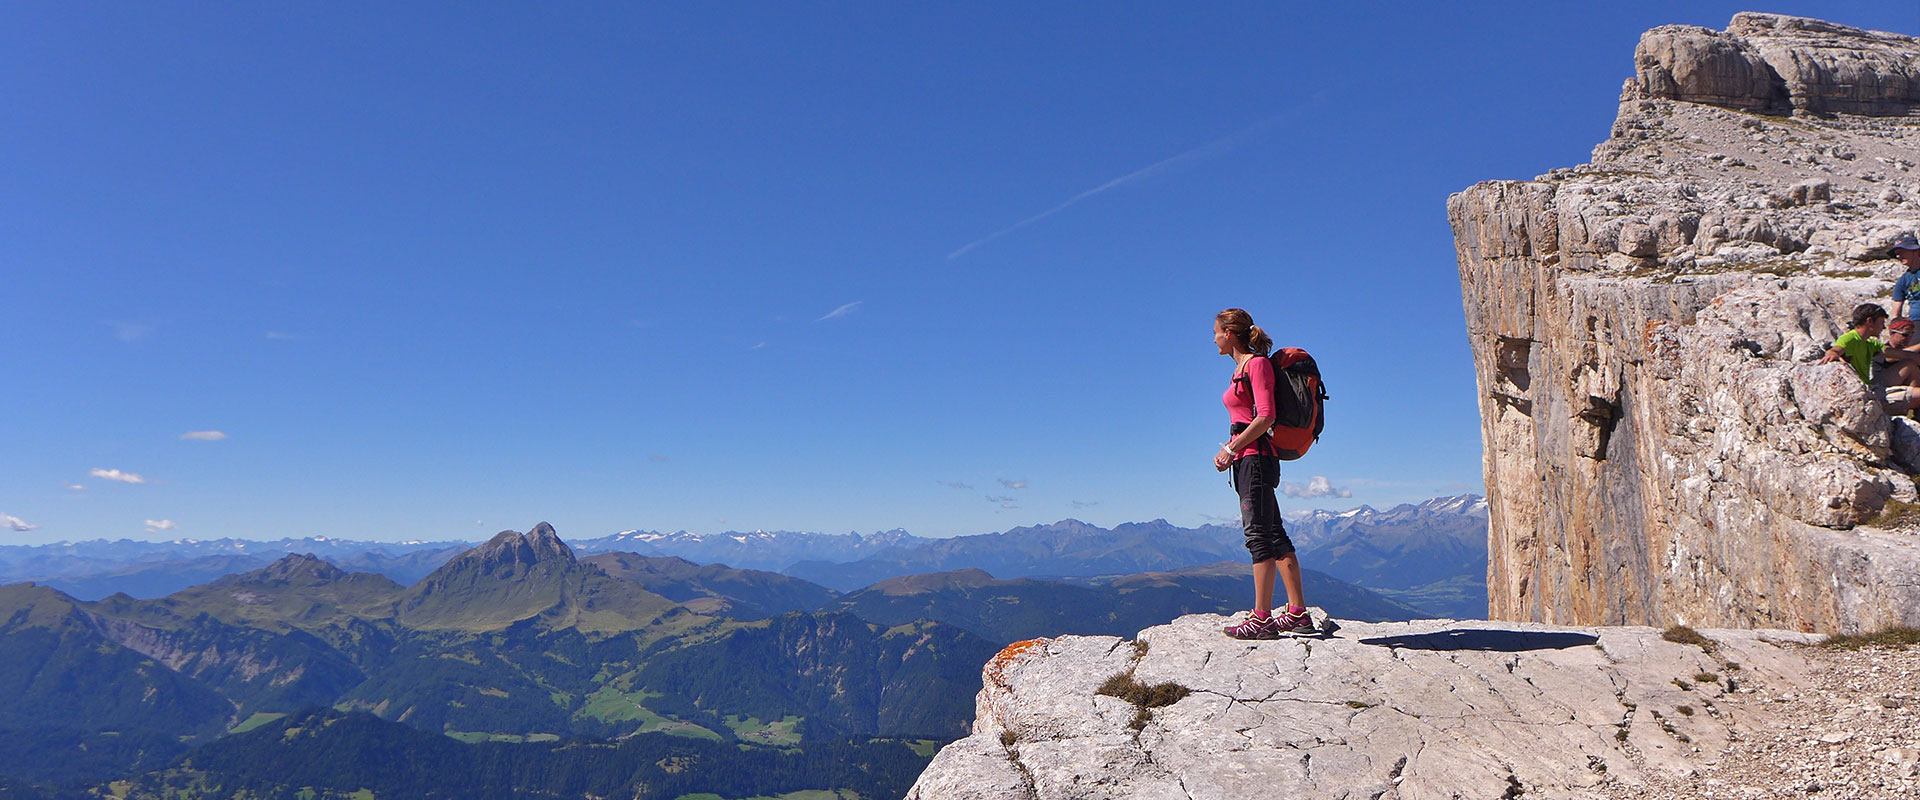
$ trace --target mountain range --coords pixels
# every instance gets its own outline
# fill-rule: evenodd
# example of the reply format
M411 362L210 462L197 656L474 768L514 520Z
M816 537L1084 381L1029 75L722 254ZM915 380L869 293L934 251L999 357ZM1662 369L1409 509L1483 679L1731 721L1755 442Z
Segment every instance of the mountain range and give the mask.
M980 568L999 578L1074 578L1175 570L1245 558L1238 528L1211 524L1189 529L1160 520L1103 528L1072 519L987 534L933 540L897 530L862 535L795 532L664 533L635 530L570 542L571 550L584 555L621 553L682 559L693 565L757 571L749 582L770 586L776 572L846 593L898 576ZM1379 510L1364 505L1341 513L1321 510L1288 512L1287 525L1305 566L1339 580L1387 594L1432 616L1475 618L1484 617L1487 513L1484 498L1461 495ZM259 568L284 553L312 553L348 571L376 572L410 586L472 545L460 542L374 542L314 537L266 542L234 540L147 542L101 540L33 546L0 546L0 582L34 581L90 601L121 591L134 597L155 598L229 574ZM766 609L802 610L805 604L775 602ZM732 612L750 615L754 600Z
M33 744L0 752L0 777L15 781L95 781L160 767L197 744L315 706L362 712L431 732L469 739L662 735L803 746L806 741L878 736L947 739L964 733L982 664L999 645L937 620L881 626L840 611L767 610L771 597L740 571L624 561L627 570L668 579L661 587L712 601L704 613L579 559L544 522L524 534L508 531L460 554L409 587L377 574L348 572L313 554L288 555L260 568L145 601L122 593L87 602L31 582L0 587L0 729ZM832 599L833 592L783 578L809 597L803 606ZM757 621L717 613L750 605Z
M261 568L287 554L313 554L349 571L376 572L408 585L420 579L449 559L473 546L473 542L445 541L363 541L317 536L266 541L236 539L147 541L102 539L34 545L0 545L0 583L35 582L56 588L75 597L92 601L120 591L134 597L155 598L227 575Z
M1129 637L1139 630L1191 613L1233 613L1246 607L1251 587L1246 563L1221 562L1173 571L1062 580L997 579L985 571L974 568L893 578L840 597L831 607L880 624L900 624L911 620L930 619L956 626L994 642L1006 643L1068 632ZM1303 570L1303 582L1310 602L1342 610L1343 617L1373 621L1414 619L1426 615L1419 609L1311 570Z

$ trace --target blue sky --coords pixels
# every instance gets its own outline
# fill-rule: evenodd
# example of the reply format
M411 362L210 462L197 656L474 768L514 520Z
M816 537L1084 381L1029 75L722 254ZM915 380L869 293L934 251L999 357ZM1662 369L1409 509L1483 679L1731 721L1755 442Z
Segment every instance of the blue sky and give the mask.
M9 6L0 33L0 251L6 334L0 349L0 541L164 537L474 538L544 520L581 539L624 529L982 532L1073 517L1104 524L1161 517L1189 526L1235 514L1234 495L1208 463L1225 426L1219 396L1231 367L1210 345L1213 312L1242 305L1280 341L1315 353L1333 396L1325 438L1286 477L1302 487L1316 474L1351 496L1282 498L1287 507L1385 505L1482 487L1477 405L1444 198L1480 179L1525 178L1582 162L1606 133L1640 32L1661 23L1725 26L1738 4L1608 3L1081 5L772 4L37 4ZM1885 30L1920 32L1913 3L1780 2L1767 9Z

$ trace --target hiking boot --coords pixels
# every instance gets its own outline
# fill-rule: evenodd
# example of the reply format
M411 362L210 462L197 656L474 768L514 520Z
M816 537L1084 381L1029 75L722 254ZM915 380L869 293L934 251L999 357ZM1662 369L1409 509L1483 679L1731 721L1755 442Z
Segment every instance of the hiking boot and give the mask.
M1309 612L1304 609L1297 613L1284 610L1275 612L1270 616L1271 626L1275 636L1288 635L1314 634L1319 632L1314 624Z
M1275 617L1270 615L1263 617L1256 617L1250 611L1245 620L1239 624L1223 628L1223 633L1228 637L1245 640L1265 640L1278 638L1278 632L1274 625Z

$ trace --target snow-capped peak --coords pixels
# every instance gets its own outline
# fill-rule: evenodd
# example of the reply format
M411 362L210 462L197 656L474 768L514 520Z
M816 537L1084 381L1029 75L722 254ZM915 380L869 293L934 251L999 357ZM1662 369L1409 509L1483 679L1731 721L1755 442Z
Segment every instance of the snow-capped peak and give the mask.
M1443 513L1462 514L1471 514L1484 513L1486 509L1486 503L1483 497L1472 494L1462 494L1457 496L1434 498L1422 503L1420 507L1427 510Z

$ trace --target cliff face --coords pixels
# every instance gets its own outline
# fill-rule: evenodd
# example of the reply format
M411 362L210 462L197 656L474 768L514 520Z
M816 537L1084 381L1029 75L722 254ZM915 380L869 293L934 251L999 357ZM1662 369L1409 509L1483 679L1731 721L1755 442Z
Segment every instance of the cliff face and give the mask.
M1491 618L1579 624L1703 625L1850 631L1920 623L1920 540L1882 515L1916 499L1914 481L1913 428L1895 424L1844 364L1814 365L1857 302L1887 301L1889 282L1903 270L1888 254L1892 242L1920 225L1920 40L1791 17L1741 13L1724 32L1688 26L1659 27L1642 36L1611 137L1595 149L1592 163L1526 180L1481 183L1448 199L1478 383L1490 517L1489 593Z

